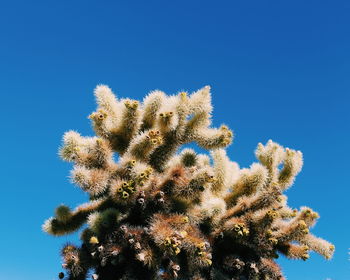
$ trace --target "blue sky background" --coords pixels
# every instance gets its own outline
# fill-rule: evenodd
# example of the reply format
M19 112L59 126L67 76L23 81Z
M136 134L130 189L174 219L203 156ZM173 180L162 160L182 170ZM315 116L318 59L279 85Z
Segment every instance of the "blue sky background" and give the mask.
M0 1L0 34L1 156L0 167L2 199L0 205L1 220L0 279L23 280L57 279L60 268L59 249L64 242L77 239L75 235L56 239L41 232L41 223L52 214L55 207L63 202L73 207L85 201L86 197L79 189L70 184L67 177L71 166L58 158L57 153L62 134L69 129L75 129L85 135L93 135L87 116L96 108L92 92L96 84L107 83L119 96L140 99L151 90L158 88L171 94L183 89L192 91L208 84L212 86L214 109L214 125L225 123L235 130L236 139L229 149L229 156L243 167L247 167L255 160L253 152L258 142L265 142L270 138L283 145L300 150L304 153L305 164L293 187L287 192L291 207L307 205L319 212L321 217L313 232L317 235L336 243L336 254L330 262L315 254L307 262L279 260L289 280L345 280L350 278L350 264L347 253L350 242L349 198L350 194L349 176L350 34L350 1L277 1L273 0L255 1L89 1L23 1Z

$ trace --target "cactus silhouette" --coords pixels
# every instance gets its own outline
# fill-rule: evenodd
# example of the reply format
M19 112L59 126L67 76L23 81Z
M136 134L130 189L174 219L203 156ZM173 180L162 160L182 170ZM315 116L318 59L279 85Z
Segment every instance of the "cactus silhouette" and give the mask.
M211 114L212 110L210 88L207 86L191 94L184 92L169 96L160 91L154 91L145 97L142 103L128 99L117 99L109 87L100 84L95 90L98 108L90 117L96 137L84 137L74 131L65 132L60 153L61 159L74 163L70 179L90 196L89 201L72 210L69 206L61 205L56 209L55 214L44 223L43 230L52 235L59 236L74 232L86 225L80 235L81 245L66 244L61 251L65 273L59 272L59 279L81 280L91 277L96 280L139 279L177 279L181 280L230 279L240 280L285 279L275 259L281 254L291 259L309 259L308 251L314 251L329 259L333 256L334 246L328 242L311 234L308 229L316 223L318 214L306 206L299 210L288 208L284 191L292 185L303 164L302 153L279 145L270 140L264 145L260 143L255 152L258 162L243 170L227 157L225 149L233 140L233 132L225 124L218 128L211 127ZM210 157L188 148L179 151L180 146L192 142L210 152Z

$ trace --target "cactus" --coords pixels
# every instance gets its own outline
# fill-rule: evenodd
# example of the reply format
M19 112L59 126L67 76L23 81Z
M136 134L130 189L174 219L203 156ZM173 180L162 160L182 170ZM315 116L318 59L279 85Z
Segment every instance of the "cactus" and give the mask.
M288 208L284 191L292 185L303 164L302 153L281 146L269 140L265 145L259 143L255 152L258 162L242 170L227 157L225 149L233 140L233 132L225 124L218 128L211 127L211 114L212 110L210 88L207 86L191 94L182 92L171 97L160 91L151 92L142 102L128 99L119 100L107 86L101 85L94 89L98 107L90 116L96 137L84 137L74 131L65 132L60 154L63 159L74 163L71 180L89 194L90 200L74 209L61 204L56 210L55 215L44 223L43 230L51 235L60 236L79 230L83 225L87 225L80 235L82 245L66 244L62 250L63 267L67 273L60 272L58 277L73 280L86 279L92 270L92 279L106 280L127 279L203 279L285 279L275 260L281 253L291 259L309 259L309 251L314 251L329 259L333 256L334 246L326 241L311 234L310 229L316 222L318 214L305 206L299 210ZM180 146L192 142L210 151L210 157L187 148L179 151ZM117 163L112 156L117 152L119 156Z

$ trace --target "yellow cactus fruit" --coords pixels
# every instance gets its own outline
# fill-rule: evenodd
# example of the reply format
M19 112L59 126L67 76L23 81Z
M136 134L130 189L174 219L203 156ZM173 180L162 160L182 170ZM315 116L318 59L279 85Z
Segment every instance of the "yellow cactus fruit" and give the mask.
M90 244L98 244L99 242L97 237L93 236L92 236L89 241Z

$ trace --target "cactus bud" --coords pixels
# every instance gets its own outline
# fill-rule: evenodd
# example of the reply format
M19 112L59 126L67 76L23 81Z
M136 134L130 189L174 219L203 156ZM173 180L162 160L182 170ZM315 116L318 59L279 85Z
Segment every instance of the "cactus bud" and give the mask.
M205 250L206 248L206 246L204 242L197 244L197 248L201 250Z
M176 264L172 266L172 269L176 271L179 271L180 270L180 266Z
M132 238L128 240L129 245L130 244L132 244L136 241Z
M129 197L129 193L128 193L125 191L123 191L122 196L123 199L127 199Z
M134 249L137 250L141 250L141 244L138 242L137 241L134 245Z
M99 252L103 252L104 248L102 245L97 248Z
M165 247L166 246L168 246L172 243L171 242L170 238L166 238L164 242Z
M98 244L99 242L97 237L93 236L92 236L89 241L90 244Z
M143 205L145 201L144 198L140 197L142 198L138 198L137 201L138 203L142 205L142 203Z

